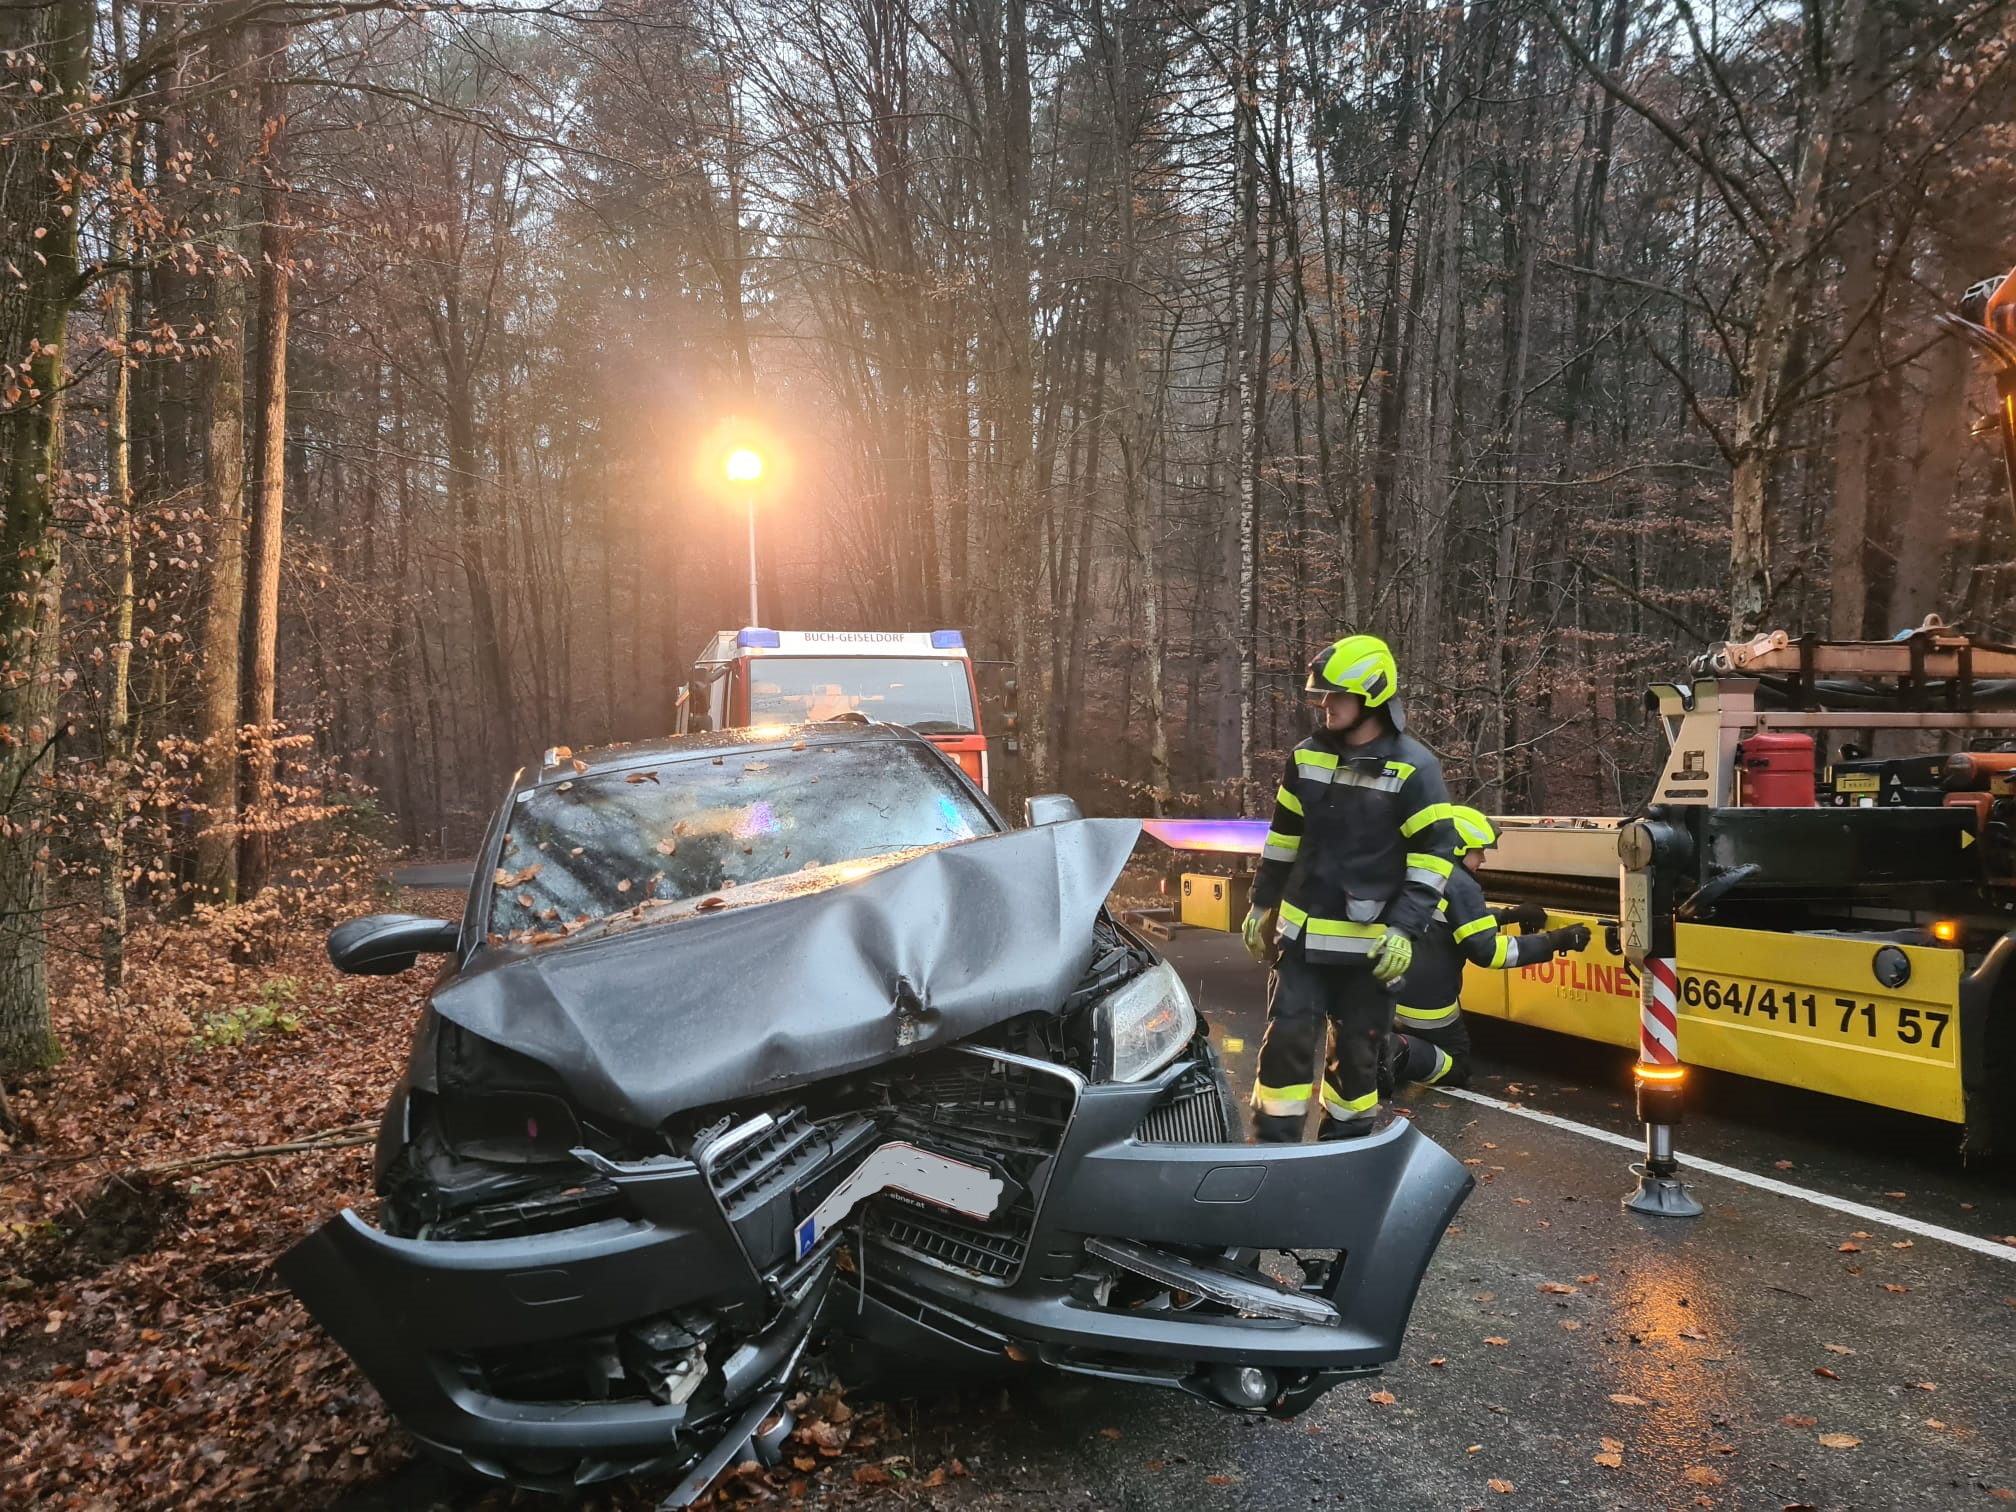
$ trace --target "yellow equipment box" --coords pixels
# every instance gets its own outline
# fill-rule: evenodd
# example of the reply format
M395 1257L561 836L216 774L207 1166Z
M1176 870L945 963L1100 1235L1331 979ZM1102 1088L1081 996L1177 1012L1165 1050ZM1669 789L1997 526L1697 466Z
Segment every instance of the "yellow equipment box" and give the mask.
M1248 876L1226 876L1186 873L1181 876L1179 919L1184 925L1230 932L1238 929L1248 910L1252 879Z

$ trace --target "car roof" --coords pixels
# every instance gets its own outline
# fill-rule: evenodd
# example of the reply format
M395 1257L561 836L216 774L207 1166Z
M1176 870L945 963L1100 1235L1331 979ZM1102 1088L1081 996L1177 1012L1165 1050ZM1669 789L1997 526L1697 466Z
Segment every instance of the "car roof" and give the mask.
M770 750L802 743L826 746L903 743L934 749L929 741L904 725L845 722L778 724L690 733L646 741L575 750L562 746L551 747L519 771L517 789L534 788L584 775L619 772L648 764L730 753Z

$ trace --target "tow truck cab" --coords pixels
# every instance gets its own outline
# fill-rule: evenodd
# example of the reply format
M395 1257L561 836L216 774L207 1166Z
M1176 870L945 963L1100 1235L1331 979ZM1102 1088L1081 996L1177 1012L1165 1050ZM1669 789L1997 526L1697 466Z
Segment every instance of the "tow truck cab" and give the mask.
M841 719L854 717L910 727L953 758L984 791L991 776L973 665L960 631L946 629L913 632L745 629L717 631L696 660L690 682L679 701L678 732Z

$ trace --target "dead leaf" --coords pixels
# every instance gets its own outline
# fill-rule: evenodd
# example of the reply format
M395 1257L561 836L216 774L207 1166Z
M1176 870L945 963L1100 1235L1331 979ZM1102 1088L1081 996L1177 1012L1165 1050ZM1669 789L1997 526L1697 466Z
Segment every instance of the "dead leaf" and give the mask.
M1562 1329L1570 1331L1578 1331L1584 1326L1579 1320L1568 1318L1559 1321L1559 1325Z
M1707 1486L1720 1485L1726 1483L1726 1476L1711 1467L1705 1466L1690 1466L1683 1471L1682 1478L1686 1483L1699 1486Z
M1845 1449L1859 1446L1862 1442L1857 1436L1841 1433L1831 1433L1818 1435L1818 1443L1824 1447Z
M852 1479L856 1485L886 1485L892 1483L894 1477L879 1465L862 1465L853 1470Z
M1928 1418L1924 1420L1924 1425L1935 1430L1943 1430L1947 1427L1946 1423L1935 1418Z
M1995 1499L2006 1501L2016 1501L2016 1490L1998 1487L1990 1490L1990 1496Z
M1782 1159L1774 1162L1774 1167L1779 1170L1790 1170L1795 1168L1794 1163L1789 1160Z
M1897 1250L1909 1249L1915 1246L1915 1241L1906 1240L1892 1242L1891 1247Z
M616 890L621 894L626 894L631 890L632 882L628 879L621 879L617 884Z
M1813 1374L1818 1377L1830 1380L1840 1380L1839 1374L1824 1366L1814 1368Z
M1817 1425L1817 1418L1811 1416L1797 1415L1786 1415L1780 1420L1784 1425L1802 1428L1809 1428Z
M1435 1357L1427 1360L1427 1365L1432 1368L1441 1368L1446 1366L1446 1358L1442 1357Z
M1151 1460L1144 1463L1144 1468L1150 1471L1158 1471L1166 1467L1167 1461L1163 1460Z
M1604 1435L1600 1441L1605 1452L1622 1453L1625 1447L1624 1442Z
M1678 1335L1681 1339L1696 1342L1705 1342L1709 1339L1707 1333L1692 1327L1679 1330Z
M1909 1287L1901 1284L1893 1283L1884 1283L1883 1288L1886 1292L1898 1294L1904 1294L1910 1291Z
M793 1463L795 1468L801 1472L812 1472L817 1468L818 1462L815 1457L805 1456L794 1456Z
M1223 1474L1210 1474L1205 1477L1208 1483L1216 1485L1230 1485L1236 1483L1234 1476Z
M1597 1284L1601 1278L1598 1273L1592 1273L1576 1277L1579 1282L1584 1285L1590 1285Z
M1516 1488L1512 1481L1500 1478L1491 1478L1487 1480L1487 1487L1493 1492L1499 1494L1511 1494Z
M712 911L727 907L726 899L716 896L711 896L701 900L696 906L696 911Z
M669 856L676 854L677 848L677 840L672 836L668 835L660 839L656 844L655 848L658 853Z
M563 746L556 746L552 752L552 758L554 763L571 758L572 754L571 747Z
M1902 1191L1889 1191L1882 1194L1885 1198L1893 1200L1903 1200L1907 1198L1908 1194Z
M1936 1384L1928 1381L1920 1381L1916 1383L1916 1389L1927 1392L1934 1392L1938 1389Z
M1592 1456L1593 1463L1612 1469L1621 1467L1622 1461L1622 1453L1614 1452L1602 1452Z
M1837 1247L1837 1252L1844 1253L1859 1253L1861 1248L1858 1244L1851 1242L1845 1242Z
M1393 1392L1382 1390L1368 1394L1367 1401L1373 1404L1383 1406L1393 1405L1397 1399Z
M1122 1434L1121 1430L1116 1427L1105 1427L1100 1430L1102 1436L1110 1440L1117 1440L1121 1438Z
M1851 1233L1850 1238L1857 1240L1864 1240L1872 1237L1870 1233L1863 1231L1856 1231Z
M1481 1451L1483 1446L1480 1444L1474 1444L1466 1448L1466 1454L1474 1454Z
M1543 1293L1559 1295L1571 1295L1578 1293L1578 1287L1556 1282L1543 1282L1538 1285L1537 1290Z
M1614 1393L1609 1396L1609 1400L1614 1404L1622 1406L1645 1406L1649 1405L1646 1399L1633 1394Z
M1488 1303L1495 1300L1495 1294L1491 1292L1481 1292L1473 1296L1473 1301L1480 1303Z
M1852 1355L1856 1352L1849 1347L1834 1343L1828 1343L1823 1346L1828 1352L1841 1355Z
M571 765L574 771L578 774L584 774L589 770L588 763L584 760L577 758L571 760Z
M1483 1341L1487 1346L1500 1347L1506 1347L1509 1343L1509 1339L1498 1336L1488 1336Z

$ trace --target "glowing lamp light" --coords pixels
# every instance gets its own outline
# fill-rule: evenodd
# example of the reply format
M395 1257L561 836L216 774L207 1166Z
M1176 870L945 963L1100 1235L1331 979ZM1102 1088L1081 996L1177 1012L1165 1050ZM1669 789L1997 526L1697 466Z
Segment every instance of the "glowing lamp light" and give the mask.
M1931 927L1931 932L1934 938L1943 944L1952 944L1960 938L1961 928L1958 920L1936 920Z
M761 480L764 470L764 463L760 454L748 448L738 448L730 453L725 460L725 473L730 482L751 483Z
M1635 1077L1642 1082L1677 1083L1683 1081L1686 1074L1686 1067L1679 1065L1652 1065L1642 1063L1634 1066L1633 1071Z

